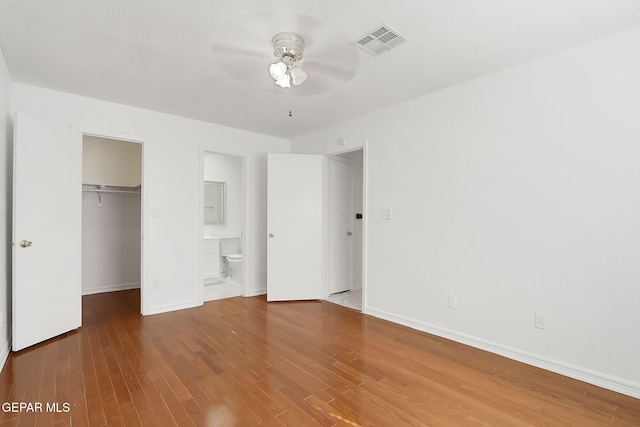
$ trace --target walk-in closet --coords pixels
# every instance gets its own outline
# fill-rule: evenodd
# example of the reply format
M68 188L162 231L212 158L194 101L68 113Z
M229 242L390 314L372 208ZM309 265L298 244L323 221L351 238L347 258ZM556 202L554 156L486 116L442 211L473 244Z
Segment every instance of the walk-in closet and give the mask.
M141 194L142 144L133 142L84 135L83 140L82 261L82 295L140 288L141 278Z

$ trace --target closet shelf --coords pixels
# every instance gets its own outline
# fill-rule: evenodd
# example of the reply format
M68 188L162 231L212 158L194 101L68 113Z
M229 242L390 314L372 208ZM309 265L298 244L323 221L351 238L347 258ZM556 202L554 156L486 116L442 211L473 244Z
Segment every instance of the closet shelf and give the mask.
M90 192L105 193L141 193L141 185L135 186L133 187L121 186L105 185L91 184L82 184L82 191Z

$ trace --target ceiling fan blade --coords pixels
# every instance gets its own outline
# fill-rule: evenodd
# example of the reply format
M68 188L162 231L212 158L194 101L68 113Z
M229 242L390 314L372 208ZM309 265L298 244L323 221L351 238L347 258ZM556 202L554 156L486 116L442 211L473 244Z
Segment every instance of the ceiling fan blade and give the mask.
M318 77L343 82L348 82L354 77L357 71L357 61L355 65L351 63L346 64L344 63L335 63L331 64L324 62L309 61L305 63L303 68L311 74Z
M305 41L305 48L311 45L315 42L315 35L320 34L322 30L323 26L322 22L311 16L298 14L280 18L284 27L291 29L285 31L291 31L300 35Z
M341 85L329 79L323 78L319 78L309 73L309 78L302 84L293 88L293 94L296 96L311 96L331 92L337 89Z
M264 58L268 56L263 50L252 48L251 47L233 43L227 43L215 42L210 46L215 58L224 61L235 58L237 56L244 56L257 59Z

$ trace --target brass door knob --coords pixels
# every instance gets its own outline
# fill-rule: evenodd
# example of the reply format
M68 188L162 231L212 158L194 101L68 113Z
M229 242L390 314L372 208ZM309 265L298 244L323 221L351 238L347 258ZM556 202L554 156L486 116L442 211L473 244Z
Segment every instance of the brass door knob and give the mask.
M352 232L351 231L347 231L346 235L347 234L349 236L353 235L352 234Z
M32 242L31 241L23 240L21 241L20 242L20 246L24 248L30 247L32 246Z

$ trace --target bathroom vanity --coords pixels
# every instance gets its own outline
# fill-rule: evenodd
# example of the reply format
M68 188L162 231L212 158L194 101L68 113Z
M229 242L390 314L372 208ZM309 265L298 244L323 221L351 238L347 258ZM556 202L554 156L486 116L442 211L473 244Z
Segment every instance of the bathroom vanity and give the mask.
M220 240L216 237L204 237L203 256L203 277L205 285L217 283L220 277Z

